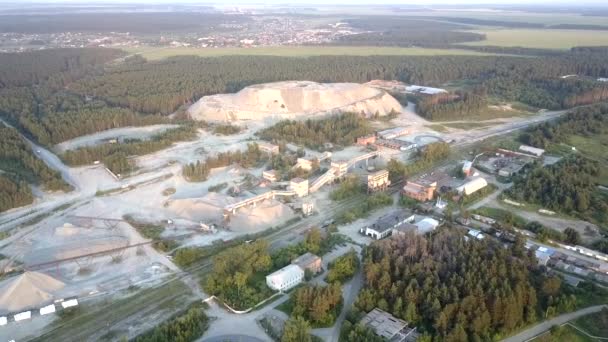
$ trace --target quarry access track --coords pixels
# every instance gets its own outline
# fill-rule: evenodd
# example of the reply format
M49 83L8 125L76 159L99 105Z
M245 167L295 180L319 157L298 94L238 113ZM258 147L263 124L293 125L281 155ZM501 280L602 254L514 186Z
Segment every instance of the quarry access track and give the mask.
M208 270L212 267L212 260L213 256L209 256L169 278L146 288L142 294L137 294L129 298L128 304L125 300L111 301L104 301L101 305L87 306L95 311L89 312L85 311L84 314L95 319L82 322L77 321L78 317L62 319L59 323L39 336L35 341L55 340L72 341L74 336L78 337L85 341L88 337L98 335L103 331L111 331L113 326L119 324L124 326L126 320L139 318L138 312L147 311L159 307L159 303L166 303L168 299L178 296L189 296L188 289L185 285L179 294L166 290L186 278ZM326 207L323 214L312 216L287 226L282 229L272 232L260 239L268 240L271 252L281 247L280 242L292 233L301 233L313 226L321 225L325 221L333 217L335 213L354 207L366 197L362 194L340 202L335 202ZM394 194L400 190L401 181L392 185L386 193ZM93 299L84 299L82 307ZM125 289L116 289L116 292ZM108 316L108 312L113 313Z

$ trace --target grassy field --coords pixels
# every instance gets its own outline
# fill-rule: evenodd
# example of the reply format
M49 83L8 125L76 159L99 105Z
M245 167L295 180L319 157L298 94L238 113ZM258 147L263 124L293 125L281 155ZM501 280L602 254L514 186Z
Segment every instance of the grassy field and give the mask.
M467 45L482 45L537 48L558 49L568 49L575 46L604 46L608 45L608 32L604 31L578 30L561 30L539 29L487 29L489 30L472 31L474 32L486 34L487 39L482 41L465 43Z
M559 341L578 342L594 342L599 340L597 340L589 337L578 331L571 326L565 325L557 329L553 329L554 331L549 332L534 339L531 341L538 342L555 342Z
M325 47L309 46L280 46L276 47L236 48L177 48L153 47L125 48L124 50L132 54L139 54L150 60L157 60L169 57L176 56L191 55L205 57L215 57L233 55L259 55L293 57L304 57L326 55L341 55L360 56L383 55L425 56L440 55L490 55L473 51L454 49L401 48L397 47L337 47L329 46Z
M601 337L608 338L608 309L604 309L603 311L596 313L584 316L575 320L570 323L574 324L577 327L585 331L591 335Z
M571 136L568 140L568 144L575 147L583 155L589 158L600 162L601 167L599 176L597 182L605 186L608 186L608 134L604 134L600 135L595 135L591 137L579 136L580 135Z

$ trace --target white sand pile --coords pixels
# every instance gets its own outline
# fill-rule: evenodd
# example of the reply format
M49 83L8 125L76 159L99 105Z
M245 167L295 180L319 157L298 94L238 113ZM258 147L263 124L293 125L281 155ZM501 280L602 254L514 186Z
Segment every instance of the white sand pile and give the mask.
M191 220L197 222L205 222L222 220L223 214L223 208L227 205L236 202L236 201L229 197L213 192L202 197L196 198L175 199L168 202L167 209L179 217Z
M291 119L349 111L371 115L377 114L386 115L392 110L401 111L400 103L384 91L380 89L354 83L326 83L322 84L308 81L290 81L256 85L247 87L235 94L221 94L203 97L187 110L195 119L213 121L260 120L267 118L282 119Z
M256 207L249 206L243 207L237 210L236 214L231 216L229 226L232 230L252 232L251 231L265 228L276 225L293 217L293 211L287 206L276 200L269 200L257 203ZM223 210L225 206L238 202L240 200L217 193L210 193L202 197L198 198L177 199L169 201L167 209L172 212L178 217L197 222L221 222L223 219Z
M0 309L9 312L13 312L29 308L36 308L48 302L53 299L53 294L57 291L62 289L65 285L63 282L42 273L34 272L26 272L18 276L8 279L0 287Z
M287 206L280 202L275 200L269 200L258 203L256 207L247 206L239 209L236 214L231 217L229 225L230 229L239 232L251 232L275 226L292 218L294 215L293 211Z
M69 223L66 223L62 226L56 227L55 230L55 235L60 236L71 236L79 234L82 228L79 228Z

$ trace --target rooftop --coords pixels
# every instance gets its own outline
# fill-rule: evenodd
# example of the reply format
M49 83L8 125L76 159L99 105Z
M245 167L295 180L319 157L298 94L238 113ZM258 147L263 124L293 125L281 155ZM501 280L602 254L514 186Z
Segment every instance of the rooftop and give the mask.
M372 329L376 334L385 338L390 339L397 334L407 326L407 322L397 318L386 312L377 308L375 308L370 312L362 319L360 323Z
M309 252L306 253L296 258L292 261L292 264L301 265L307 265L319 259L320 259L320 257L316 255Z

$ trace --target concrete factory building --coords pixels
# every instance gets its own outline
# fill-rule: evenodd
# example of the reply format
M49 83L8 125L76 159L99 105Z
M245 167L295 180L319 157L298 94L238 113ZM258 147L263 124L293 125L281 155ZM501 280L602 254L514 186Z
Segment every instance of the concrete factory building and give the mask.
M377 335L389 341L416 341L416 328L408 328L408 323L405 321L395 317L389 313L375 307L373 310L366 314L360 322L360 324L369 328Z
M277 174L276 170L266 170L268 171L263 171L262 176L262 178L267 180L271 182L276 182L278 178L277 179Z
M292 260L292 264L300 267L304 271L308 270L314 274L319 273L322 269L322 258L309 252L308 252Z
M375 223L370 226L365 227L360 229L360 233L370 237L374 239L379 240L387 237L391 235L394 229L400 229L398 228L407 224L411 224L415 219L415 215L408 214L401 212L397 212L382 217Z
M279 291L285 291L290 289L296 286L301 283L304 279L304 270L297 265L291 264L267 276L266 277L266 282L268 287L274 290Z
M357 138L356 143L358 145L365 146L369 144L374 144L376 141L376 136L372 134L368 135L360 137Z
M423 180L417 180L415 181L407 181L406 185L402 188L402 195L406 196L413 199L423 202L428 201L433 199L435 191L437 187L437 182L431 182Z
M332 161L330 165L332 169L336 170L336 172L335 176L339 178L343 177L347 174L348 170L348 162L346 161Z
M531 146L525 145L521 145L519 148L520 151L533 155L537 157L541 157L545 152L545 150L544 149L536 148Z
M271 154L279 154L279 146L265 142L257 142L258 146L260 150Z
M487 186L488 185L487 181L483 178L482 177L478 177L468 181L457 188L457 190L460 194L469 195Z
M425 234L435 230L439 225L439 221L436 220L432 218L427 217L416 223L414 224L417 228L418 233Z
M367 176L367 184L368 192L385 191L391 183L389 179L389 172L386 170L382 170L372 173Z
M309 187L309 183L307 179L297 178L295 178L290 181L289 189L295 192L296 196L301 197L307 196L308 194Z
M408 127L396 127L394 128L388 129L381 131L377 132L377 136L380 138L387 140L393 139L410 133L410 128Z

